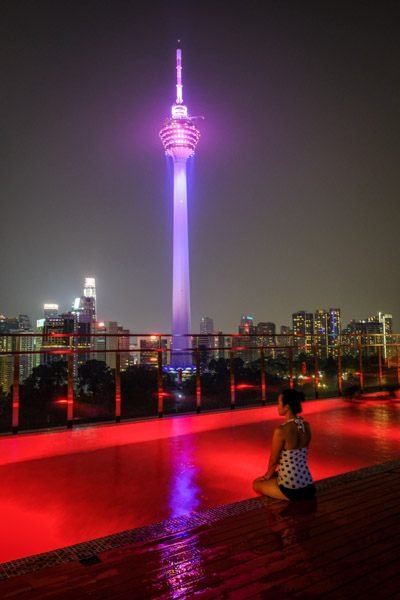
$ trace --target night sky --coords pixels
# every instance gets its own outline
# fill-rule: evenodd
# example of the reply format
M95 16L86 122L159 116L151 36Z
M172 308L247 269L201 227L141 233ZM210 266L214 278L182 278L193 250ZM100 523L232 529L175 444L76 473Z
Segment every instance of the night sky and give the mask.
M172 180L158 135L175 97L175 51L177 38L182 38L184 98L192 115L204 115L197 154L190 168L189 205L193 331L198 331L200 316L213 316L217 330L236 331L241 314L252 314L256 320L290 324L292 311L341 306L345 322L381 311L393 313L396 328L400 324L399 231L399 134L400 81L399 2L383 1L169 2L3 0L0 7L1 81L1 268L0 313L10 316L25 312L35 319L41 317L43 302L55 302L65 311L82 291L84 276L96 276L99 318L118 321L135 332L170 331L172 262Z

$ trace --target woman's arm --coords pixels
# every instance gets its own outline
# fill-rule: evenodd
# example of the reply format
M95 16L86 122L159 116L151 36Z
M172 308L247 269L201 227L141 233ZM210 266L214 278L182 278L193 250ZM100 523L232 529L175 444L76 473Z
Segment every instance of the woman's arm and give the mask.
M306 446L308 447L310 445L311 439L311 430L310 426L308 422L305 423L307 436L307 439L308 437Z
M277 427L274 431L271 444L271 451L267 471L265 474L264 478L267 479L271 478L275 472L277 467L279 463L280 455L284 444L284 440L283 431L281 427Z

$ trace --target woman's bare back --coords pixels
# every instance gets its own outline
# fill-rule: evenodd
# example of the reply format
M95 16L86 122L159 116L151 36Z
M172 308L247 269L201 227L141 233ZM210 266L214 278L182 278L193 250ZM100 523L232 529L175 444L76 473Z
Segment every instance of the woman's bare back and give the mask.
M281 428L284 440L284 449L293 450L299 448L308 447L310 443L311 437L311 432L309 423L303 420L304 427L304 431L298 427L294 420L291 422L287 422L281 425Z

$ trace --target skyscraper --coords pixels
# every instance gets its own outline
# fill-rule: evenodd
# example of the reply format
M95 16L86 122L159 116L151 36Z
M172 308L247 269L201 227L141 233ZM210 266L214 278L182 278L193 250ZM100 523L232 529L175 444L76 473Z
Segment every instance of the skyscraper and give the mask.
M325 358L329 356L332 357L336 357L338 352L337 343L341 333L341 312L340 308L329 308L328 310L322 309L316 309L314 316L314 344L316 344L318 356Z
M41 355L41 363L48 364L62 360L66 360L67 352L68 347L73 339L76 328L76 316L70 312L66 313L46 316L42 323L42 327L37 327L43 335L40 349L44 352ZM60 351L65 349L65 355ZM63 334L65 335L59 336L56 334Z
M314 342L317 347L318 356L322 358L326 358L328 354L328 345L329 341L328 332L328 312L324 309L317 309L314 314L314 336L315 334Z
M213 334L214 332L214 322L212 318L205 316L206 317L201 317L200 322L200 333L209 334Z
M250 315L242 315L238 329L240 337L235 338L233 343L237 346L255 346L257 342L256 338L249 336L257 333L256 328L254 321L254 317ZM237 351L237 356L241 358L246 362L251 362L257 358L257 352L253 349Z
M289 346L293 343L293 340L291 336L292 332L292 330L289 326L285 325L281 325L280 330L280 336L278 339L278 344L276 344L280 347L284 347ZM283 349L278 353L287 355L287 349Z
M302 347L301 352L312 352L311 348L313 341L313 314L306 311L302 310L292 314L292 322L293 334L300 336L294 338L294 344L297 346Z
M212 334L214 334L214 322L212 318L208 317L201 317L200 324L200 333L204 335L199 336L198 341L198 346L202 351L201 355L202 359L202 362L208 362L210 359L210 349L215 346L215 339Z
M340 308L329 308L327 326L328 324L328 355L333 357L337 357L337 347L336 345L340 338L341 332L341 312Z
M58 311L59 307L58 304L50 303L45 303L43 306L44 318L56 317L58 315Z
M266 347L265 355L275 357L276 336L276 327L275 323L269 322L259 322L256 327L257 339L257 345L261 347Z
M382 332L383 356L385 360L388 358L388 344L392 343L392 339L390 336L393 330L392 323L393 318L391 314L385 314L379 311L378 315L378 319L382 326Z
M159 134L167 156L173 158L174 174L173 203L173 282L172 315L172 330L173 340L172 345L173 353L171 362L174 367L185 367L192 363L191 353L182 352L189 343L189 338L181 337L190 332L191 328L189 257L187 204L187 181L186 168L187 160L192 157L200 137L200 133L193 120L189 115L187 106L183 104L182 85L182 50L178 48L176 52L176 70L177 74L176 93L176 101L171 110L171 117L166 120Z
M79 348L80 352L77 356L77 365L84 363L92 357L89 352L83 352L86 348L88 351L96 346L96 338L92 338L91 334L95 332L96 316L96 295L95 278L91 277L86 277L84 282L83 295L75 299L72 309L72 313L76 316L76 333L79 334L74 340L75 345Z
M85 283L83 292L83 296L86 300L86 309L88 309L90 304L90 309L92 314L93 320L96 320L97 312L97 305L96 292L95 277L85 277Z

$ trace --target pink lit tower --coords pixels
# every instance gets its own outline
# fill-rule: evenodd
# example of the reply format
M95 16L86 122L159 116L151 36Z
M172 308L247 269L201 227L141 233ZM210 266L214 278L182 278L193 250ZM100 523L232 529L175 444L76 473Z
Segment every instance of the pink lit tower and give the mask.
M201 134L194 123L194 118L189 116L187 105L183 104L182 67L182 50L178 48L176 52L176 70L177 74L176 93L176 101L171 110L171 117L166 120L159 134L167 156L172 157L174 169L173 204L173 287L172 310L172 347L173 351L171 363L175 367L186 367L192 365L191 353L183 350L190 346L190 338L182 336L191 332L189 257L188 228L187 193L187 179L186 170L187 160L193 156Z

